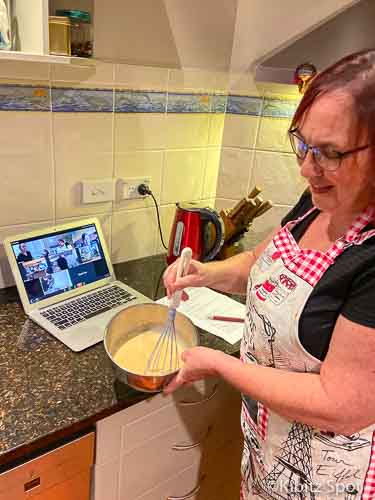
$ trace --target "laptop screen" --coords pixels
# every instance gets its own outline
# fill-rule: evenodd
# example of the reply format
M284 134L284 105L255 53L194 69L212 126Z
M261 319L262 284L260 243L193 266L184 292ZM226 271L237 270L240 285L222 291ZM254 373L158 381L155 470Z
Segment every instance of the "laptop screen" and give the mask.
M30 304L40 301L76 288L85 286L110 276L110 273L95 224L93 223L62 231L12 242L11 245Z

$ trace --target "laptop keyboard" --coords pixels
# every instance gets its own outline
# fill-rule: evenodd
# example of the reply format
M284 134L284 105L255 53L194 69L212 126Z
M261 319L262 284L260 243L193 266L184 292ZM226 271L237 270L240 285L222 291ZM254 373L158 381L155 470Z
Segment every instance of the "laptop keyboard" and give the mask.
M69 327L126 303L136 299L136 297L118 286L114 285L113 286L79 297L64 304L48 308L49 310L41 311L41 315L51 322L61 330L63 330Z

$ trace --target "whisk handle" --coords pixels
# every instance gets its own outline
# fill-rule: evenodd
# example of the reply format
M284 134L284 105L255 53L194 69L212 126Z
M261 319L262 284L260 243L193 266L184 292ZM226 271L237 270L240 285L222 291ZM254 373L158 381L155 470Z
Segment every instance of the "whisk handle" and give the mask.
M190 247L185 247L182 251L178 264L176 277L177 279L185 275L189 267L190 262L192 257L192 251ZM170 307L176 309L180 305L182 293L182 290L180 290L175 292L170 300Z

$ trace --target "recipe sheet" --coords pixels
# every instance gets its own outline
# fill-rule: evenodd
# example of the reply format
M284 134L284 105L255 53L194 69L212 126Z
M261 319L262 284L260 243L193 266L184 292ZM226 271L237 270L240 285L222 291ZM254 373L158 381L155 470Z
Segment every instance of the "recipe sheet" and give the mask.
M201 288L186 288L185 291L190 298L186 301L181 301L178 311L189 317L196 326L217 336L223 339L229 343L234 344L242 338L244 324L240 323L219 321L211 319L213 315L245 318L245 305L234 300L229 297L214 291L208 288L203 287ZM168 305L168 298L164 297L156 302L166 305Z

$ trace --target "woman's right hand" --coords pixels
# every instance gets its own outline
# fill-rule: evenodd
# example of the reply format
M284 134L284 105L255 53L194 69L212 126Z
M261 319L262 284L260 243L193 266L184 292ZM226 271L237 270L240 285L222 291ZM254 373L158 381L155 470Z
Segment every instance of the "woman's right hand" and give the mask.
M191 260L190 264L183 277L176 279L179 258L174 263L169 266L164 273L163 277L164 285L166 289L169 299L176 291L181 290L187 287L201 287L209 285L209 278L210 274L207 268L209 266L196 260ZM186 300L187 296L183 294L183 299Z

